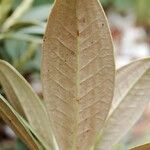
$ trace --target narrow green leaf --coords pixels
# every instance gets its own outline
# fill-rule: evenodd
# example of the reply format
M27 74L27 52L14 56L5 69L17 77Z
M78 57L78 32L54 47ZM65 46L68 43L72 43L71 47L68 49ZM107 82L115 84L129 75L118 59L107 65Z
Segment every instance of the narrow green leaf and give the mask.
M17 70L21 70L23 67L23 65L24 67L26 63L31 60L31 59L34 55L37 49L37 44L33 43L29 44L27 49L26 50L21 56L19 60L14 60L13 65L16 69L17 67Z
M1 94L0 96L0 112L1 116L6 123L17 133L20 138L26 142L29 147L30 148L34 150L37 150L39 148L38 144L34 138L30 131L19 118L17 113L15 111L7 101L4 97L3 98Z
M45 25L42 27L38 26L30 27L21 28L18 32L20 33L27 34L42 35L43 35L45 30Z
M42 39L39 37L26 34L24 34L17 32L12 32L10 33L4 33L0 34L0 40L9 39L15 39L19 41L33 42L38 44L42 44Z
M47 3L49 4L41 5L39 5L34 7L27 12L22 18L24 20L32 20L30 21L38 20L43 21L47 20L47 16L49 11L51 11L51 6L52 8L51 4Z
M117 76L117 80L119 80L116 85L119 93L117 93L118 97L116 95L115 98L119 98L119 103L116 108L111 114L106 122L102 133L100 137L100 141L96 149L105 150L107 147L107 150L112 150L113 146L118 143L118 142L128 131L136 122L139 119L149 102L150 94L149 89L150 91L150 58L146 58L148 59L144 59L136 61L124 67L119 70Z
M10 113L12 112L13 113L28 132L28 133L34 141L37 146L39 150L51 150L49 146L47 144L39 135L39 134L36 133L35 129L32 128L32 126L30 126L30 124L17 112L16 111L8 102L1 94L0 96L0 100L1 98L6 105L6 109L7 107L9 112L10 110ZM22 134L19 132L21 131L16 130L16 129L13 125L12 123L11 125L11 118L14 116L12 115L13 116L10 115L10 117L5 115L5 113L1 112L1 109L0 112L1 115L4 119L5 122L9 124L9 122L8 121L10 121L10 124L13 129L16 133L17 134L19 134L24 140L24 136L22 137ZM30 143L30 141L27 141L27 143ZM8 117L9 120L7 121L7 117ZM3 109L5 108L4 106ZM9 113L8 111L7 113ZM15 121L14 122L15 124Z
M0 3L0 27L1 25L6 18L8 13L9 13L10 10L12 6L14 0L1 0Z
M49 144L50 147L54 147L53 138L52 132L51 131L49 117L48 119L47 113L43 104L39 98L36 94L32 89L31 87L23 77L10 65L7 62L0 60L0 82L2 85L5 91L8 98L15 109L20 113L25 115L30 124L36 132L45 142L45 143Z
M17 20L29 9L33 2L33 0L23 0L21 3L13 13L5 22L2 28L3 31L7 31L12 25L14 25Z
M13 25L9 28L9 32L10 31L18 29L17 30L27 27L30 27L43 26L43 23L42 23L38 21L29 21L23 20L19 20L17 21L16 21L14 25Z

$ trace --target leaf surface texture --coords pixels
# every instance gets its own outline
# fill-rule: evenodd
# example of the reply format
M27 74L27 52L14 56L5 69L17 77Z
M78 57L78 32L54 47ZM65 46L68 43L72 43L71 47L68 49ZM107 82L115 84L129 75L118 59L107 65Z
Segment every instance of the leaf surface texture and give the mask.
M108 113L112 99L113 93L115 68L114 64L113 47L111 38L106 18L101 6L97 0L57 0L55 4L49 19L44 39L43 50L42 77L43 81L44 97L50 117L52 120L52 124L55 135L61 150L86 150L90 150L98 131L100 131Z
M144 59L133 62L130 64L120 69L117 74L117 80L119 80L118 84L115 85L117 86L116 89L121 93L117 93L118 95L119 96L115 96L120 102L111 114L107 120L100 138L100 142L98 146L97 147L98 150L105 150L107 146L107 150L112 150L114 145L118 143L119 141L128 131L136 122L141 116L149 102L150 98L150 58L146 58L148 59Z
M18 112L28 120L30 124L35 130L38 135L42 138L52 147L53 147L53 138L50 126L49 125L50 123L47 113L43 104L37 95L33 90L31 87L23 77L10 65L6 62L2 60L0 60L0 83L4 89L5 92L9 100L9 101L15 109Z
M0 112L1 116L3 119L18 135L19 136L26 142L27 145L28 143L29 148L34 149L32 150L37 150L39 148L38 145L37 141L35 140L33 136L29 130L19 118L19 114L17 114L17 113L13 108L1 94L0 97Z

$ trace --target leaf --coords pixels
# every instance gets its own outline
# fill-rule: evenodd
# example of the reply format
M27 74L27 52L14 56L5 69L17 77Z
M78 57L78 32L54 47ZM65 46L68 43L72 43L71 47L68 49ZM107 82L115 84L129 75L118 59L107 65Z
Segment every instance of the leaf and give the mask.
M43 35L45 30L44 29L43 27L27 27L25 28L21 28L23 29L19 30L20 33L27 34L41 35Z
M18 40L12 40L14 39L9 40L11 39L7 40L5 39L4 41L4 45L2 51L2 56L5 51L8 55L10 59L8 60L10 61L6 60L11 63L9 64L14 64L14 61L18 61L23 54L26 50L28 45L29 44L23 41L18 42Z
M100 0L100 1L104 7L109 6L107 5L111 4L111 0Z
M112 99L114 86L114 78L115 68L114 63L113 48L107 21L101 6L100 5L97 0L89 0L91 1L83 0L73 0L69 1L65 0L57 0L50 16L44 40L43 51L43 58L42 77L43 81L44 97L49 115L52 121L53 129L61 150L69 149L70 150L81 149L87 150L91 149L96 137L98 131L102 128L110 107Z
M134 61L126 66L123 67L117 70L116 75L115 92L113 100L112 111L113 111L124 98L129 91L132 87L138 80L141 76L145 70L145 66L144 68L145 62L147 67L148 65L148 63L150 58L145 58L147 59L142 59L135 61ZM137 72L136 70L135 72L135 68L138 68Z
M31 6L33 2L33 0L23 0L21 3L16 9L13 13L5 22L2 28L3 31L7 31L11 26L15 24L16 21L20 18L21 18L21 17Z
M9 29L9 31L18 30L23 28L30 27L43 26L43 23L42 23L38 21L29 21L23 20L19 20L15 22L16 23L12 25Z
M0 3L0 11L1 9L0 18L0 26L6 18L12 6L13 2L13 0L1 0Z
M131 149L132 150L150 150L150 144L146 144L141 146Z
M120 102L111 114L106 122L102 133L100 137L100 141L97 147L98 150L104 150L107 146L107 150L112 150L113 146L119 142L119 141L128 131L136 122L139 119L149 102L150 95L149 91L150 87L150 58L146 58L148 59L144 59L133 62L130 64L120 69L117 73L116 88L117 93L115 94L119 95L114 97Z
M14 65L16 69L17 67L17 70L21 70L23 67L23 65L24 67L26 63L30 61L36 52L37 46L37 44L32 43L30 44L29 44L27 49L26 50L21 56L19 60L14 60L13 67Z
M136 20L137 25L139 25L145 28L145 29L149 28L150 24L150 9L149 11L150 1L148 0L144 0L146 1L136 1L135 4L134 2L136 17L137 15Z
M5 98L0 95L0 112L1 116L4 120L5 122L6 120L7 124L11 126L11 127L16 133L17 134L28 144L29 148L34 149L32 150L37 150L38 148L38 146L33 136L29 130L21 121L18 117L18 115L13 108L9 104Z
M47 143L48 143L50 147L53 147L54 145L53 141L53 137L50 126L50 122L48 118L47 113L43 104L39 98L36 94L32 89L31 87L21 75L10 65L7 62L0 60L0 82L4 88L4 89L9 100L15 109L21 114L25 114L26 117L30 124L35 130L38 135L39 136Z
M27 12L23 17L22 19L25 20L29 20L33 21L36 20L45 21L47 18L47 12L51 11L51 5L48 4L50 3L43 5L39 5L38 3L38 6L34 7ZM42 2L44 1L39 0Z
M135 4L136 6L137 1L136 0L130 1L132 0L121 1L123 0L114 0L113 5L114 3L115 8L119 10L118 11L124 12L130 9L130 8L134 8Z
M23 73L32 72L32 73L39 72L40 68L41 59L40 58L41 55L39 46L35 43L28 43L24 41L17 42L19 41L17 40L5 40L4 45L4 49L1 50L2 56L6 53L9 57L8 56L9 60L7 61L11 63L9 64L13 64L13 66L19 70L19 72L23 74Z
M39 0L38 0L34 1L34 3L35 7L37 4L39 6L40 5L52 3L55 1L53 0L41 0L43 1Z
M33 42L34 43L41 44L42 42L41 38L37 36L27 35L29 34L24 34L17 32L12 32L10 33L6 33L0 34L0 40L13 39L15 39L19 41Z
M22 74L29 72L35 73L40 72L41 60L41 50L40 46L35 43L29 43L22 41L18 42L18 40L5 40L4 45L4 49L1 49L0 52L0 58L2 53L2 56L6 53L9 59L8 60L6 59L10 64L14 64L12 65ZM3 59L5 60L4 57Z
M23 150L27 150L27 146L26 145L23 141L18 138L16 140L15 149L17 150L21 150L19 149Z

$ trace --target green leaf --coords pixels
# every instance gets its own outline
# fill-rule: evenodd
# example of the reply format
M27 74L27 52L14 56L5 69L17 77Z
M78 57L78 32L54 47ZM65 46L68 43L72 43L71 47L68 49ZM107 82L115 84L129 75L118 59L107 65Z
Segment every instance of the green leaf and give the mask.
M15 22L9 29L9 31L12 31L21 29L26 27L30 27L43 26L43 23L42 23L38 21L31 21L27 20L29 21L23 20L19 20Z
M0 54L1 58L5 60L5 59L17 69L21 74L26 73L33 73L38 72L40 71L41 57L41 53L40 46L36 43L28 43L24 41L17 42L19 41L16 40L9 39L4 41L4 49L0 49ZM5 53L7 54L5 57Z
M33 27L27 27L23 28L18 31L19 33L28 34L41 35L45 34L44 33L45 29L44 30L45 24L44 27L35 26Z
M21 139L17 138L16 141L16 147L15 145L16 150L27 150L27 146L26 145Z
M117 144L119 141L129 130L136 122L141 116L149 102L150 94L149 90L150 88L150 58L145 58L147 59L144 59L133 62L117 71L116 86L116 95L115 97L118 102L119 100L119 105L118 103L106 122L100 138L99 145L98 143L97 149L105 150L107 146L107 150L111 150L115 144Z
M41 0L43 1L39 0L35 0L34 3L34 5L40 5L52 3L55 1L53 0Z
M137 18L136 16L137 22L137 24L141 26L146 28L147 30L148 31L149 31L150 23L150 11L149 7L150 5L150 1L148 0L140 1L142 0L136 0L135 7L135 11Z
M19 115L1 94L0 96L0 112L1 116L6 123L14 130L16 134L24 140L31 149L36 150L39 148L37 141L36 141L30 131L21 120L20 121Z
M23 41L18 42L18 40L10 39L5 39L4 44L4 49L2 49L3 53L6 52L7 52L7 53L11 59L10 60L12 61L8 61L12 64L14 64L14 61L16 61L20 59L20 58L26 50L28 45L29 44Z
M39 5L35 7L34 7L27 12L22 18L24 20L31 20L31 21L35 20L38 21L36 20L45 21L47 20L48 12L51 11L52 7L49 3L45 5L40 5L42 6Z
M35 53L37 48L37 44L33 43L29 44L27 49L26 50L21 56L19 60L14 60L13 65L17 70L22 70L23 68L26 64L28 62L31 60Z
M17 32L12 32L8 33L4 33L0 34L0 40L13 39L15 39L19 41L33 42L39 44L43 43L42 42L42 39L40 37L36 36L28 35L29 34L24 34Z
M105 6L106 6L111 3L111 0L100 0L100 1L104 7Z
M3 31L7 31L11 26L15 24L18 19L21 18L22 15L31 7L33 0L23 0L21 3L16 9L13 13L5 22L2 28Z
M0 27L1 25L6 18L12 6L14 0L1 0L0 3Z
M51 131L49 117L48 119L47 113L43 104L39 98L36 94L32 89L31 87L23 77L10 65L7 62L0 60L0 82L2 85L10 102L17 111L21 114L25 115L30 124L35 130L39 137L40 136L44 141L45 139L45 143L49 144L49 147L54 147L53 138L52 132Z
M128 10L134 6L136 2L136 0L126 0L124 1L120 0L114 0L114 2L113 2L115 7L119 10L122 11Z

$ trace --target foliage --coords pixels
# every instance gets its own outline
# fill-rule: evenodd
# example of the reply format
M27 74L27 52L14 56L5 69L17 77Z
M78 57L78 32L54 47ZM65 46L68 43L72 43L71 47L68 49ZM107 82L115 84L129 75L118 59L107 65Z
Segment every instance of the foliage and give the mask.
M25 144L18 138L17 137L16 144L16 150L26 150L27 148Z
M145 27L146 31L150 34L150 11L149 7L150 5L150 1L148 0L146 0L142 1L138 0L136 1L135 10L137 18L137 24L142 26Z
M16 0L15 1L9 0L3 0L1 1L0 2L0 8L2 13L0 15L0 58L5 60L9 62L18 70L22 73L24 74L25 73L36 72L40 70L40 49L42 41L42 36L44 32L45 23L46 19L47 11L49 11L50 7L51 6L43 5L40 7L35 7L31 8L32 4L35 1L31 0L18 1ZM32 20L30 15L30 14L32 14ZM42 14L41 16L41 12L42 10Z
M150 11L149 7L150 5L150 1L148 0L124 0L126 1L122 0L100 0L105 8L114 8L115 10L125 14L129 12L130 10L135 15L136 19L136 24L141 26L145 28L149 35L150 31L149 29L150 27Z
M44 39L42 55L43 56L42 67L42 75L44 103L38 96L19 72L6 61L0 60L0 82L6 94L7 98L0 95L0 114L4 120L28 146L31 150L74 150L78 149L95 150L112 150L120 140L136 122L140 117L149 102L150 92L149 94L150 84L150 58L146 58L135 61L120 69L115 72L115 67L113 45L107 20L101 6L96 0L86 1L80 1L78 5L73 1L56 1L55 5L49 18ZM37 42L30 41L31 50ZM25 31L31 32L29 25ZM38 10L34 9L35 13ZM36 34L36 31L31 30ZM31 40L35 39L32 36Z

